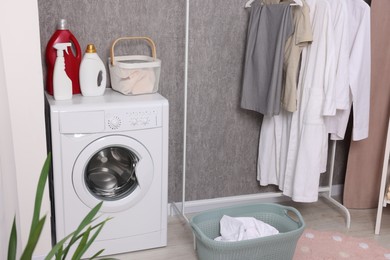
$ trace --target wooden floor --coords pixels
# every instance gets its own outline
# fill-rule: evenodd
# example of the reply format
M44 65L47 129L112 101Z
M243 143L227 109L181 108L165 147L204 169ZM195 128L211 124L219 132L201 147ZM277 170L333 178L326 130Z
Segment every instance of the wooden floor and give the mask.
M384 208L383 212L381 230L380 235L374 235L374 231L376 218L376 209L354 210L350 210L351 216L351 229L346 229L344 213L336 207L321 197L318 202L306 204L302 203L287 202L282 204L292 206L299 210L305 220L307 228L319 230L336 231L348 234L352 236L369 238L374 239L383 246L390 249L390 207ZM118 259L125 260L176 260L188 260L197 259L193 247L193 238L191 230L187 223L177 216L169 217L168 228L168 243L167 247L135 252L112 256Z

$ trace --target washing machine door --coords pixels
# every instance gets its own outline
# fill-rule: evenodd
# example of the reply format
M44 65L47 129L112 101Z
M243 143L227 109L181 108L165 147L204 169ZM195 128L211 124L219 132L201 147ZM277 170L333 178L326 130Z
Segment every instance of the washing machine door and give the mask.
M76 192L81 201L86 205L91 208L97 205L100 201L104 201L102 206L101 211L106 212L118 212L129 208L139 202L145 195L152 184L154 171L152 158L146 148L139 142L134 139L127 136L114 135L100 138L91 143L80 153L75 162L73 170L73 185Z

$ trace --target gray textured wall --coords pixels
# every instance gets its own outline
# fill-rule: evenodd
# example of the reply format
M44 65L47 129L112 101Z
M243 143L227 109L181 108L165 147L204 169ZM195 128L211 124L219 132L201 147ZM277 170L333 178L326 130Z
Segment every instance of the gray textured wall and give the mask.
M46 45L56 28L57 21L64 17L68 22L69 28L78 40L83 53L88 43L94 43L101 59L105 62L108 71L107 61L112 41L120 36L149 36L155 41L157 48L157 55L162 62L159 88L159 92L169 100L170 107L169 186L169 200L180 200L181 194L181 170L182 166L183 112L183 100L184 92L183 88L184 66L185 13L185 6L182 0L166 0L162 1L146 0L129 1L111 0L38 0L43 64ZM150 54L150 50L142 43L125 43L118 44L115 53L119 55L128 54Z
M275 190L275 187L260 187L256 180L257 148L261 118L260 114L240 109L239 104L248 12L243 7L246 1L228 0L191 0L189 65L187 155L187 179L186 194L187 200L194 200L248 194ZM61 18L67 19L71 30L79 41L83 50L88 43L94 43L101 58L106 61L108 57L111 42L118 37L141 35L149 36L156 41L158 57L162 60L162 68L160 80L160 93L168 98L170 103L169 180L169 201L181 201L183 134L183 96L185 17L185 0L166 0L162 1L144 0L123 1L117 0L38 0L40 17L42 52L55 28L56 22ZM344 183L345 164L349 143L338 142L335 183ZM117 54L124 54L134 47L124 44L118 47ZM139 46L135 46L136 51L149 51ZM327 179L323 179L322 183L326 183Z

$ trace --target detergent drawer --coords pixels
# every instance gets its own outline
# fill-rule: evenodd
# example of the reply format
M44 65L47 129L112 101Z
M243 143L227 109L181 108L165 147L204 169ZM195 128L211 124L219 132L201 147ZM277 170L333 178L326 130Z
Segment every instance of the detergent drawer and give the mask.
M105 126L105 122L104 118L105 114L104 111L87 111L83 112L60 112L59 123L60 133L67 134L78 134L95 133L104 132Z

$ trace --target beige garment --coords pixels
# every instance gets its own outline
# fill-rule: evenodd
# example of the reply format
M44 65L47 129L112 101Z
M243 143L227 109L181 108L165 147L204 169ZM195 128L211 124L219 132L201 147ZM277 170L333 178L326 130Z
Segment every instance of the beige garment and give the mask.
M372 64L371 69L371 83L369 135L367 139L355 142L351 142L349 153L344 190L344 195L343 202L346 207L351 208L376 208L378 204L380 185L380 179L384 156L386 134L390 112L390 15L390 0L373 0L371 6L371 60Z
M295 112L297 109L297 82L299 71L299 65L301 53L303 48L313 41L312 28L310 22L310 17L309 8L305 1L303 0L303 7L294 5L292 9L292 13L294 26L294 32L288 39L285 46L284 59L283 78L281 100L282 107L289 112ZM263 4L276 4L282 2L293 2L289 0L263 0Z
M299 72L299 65L301 53L303 48L313 41L313 37L312 32L312 28L310 23L309 8L304 0L302 0L303 4L303 7L294 6L293 11L293 17L295 28L293 35L287 40L285 48L284 75L281 102L284 109L290 112L295 112L297 109L297 80Z
M155 82L155 75L153 69L131 69L127 71L127 77L123 77L119 82L119 89L115 89L126 95L133 95L150 93L154 92ZM125 76L125 73L122 72L122 76Z

